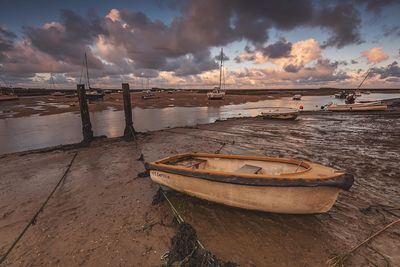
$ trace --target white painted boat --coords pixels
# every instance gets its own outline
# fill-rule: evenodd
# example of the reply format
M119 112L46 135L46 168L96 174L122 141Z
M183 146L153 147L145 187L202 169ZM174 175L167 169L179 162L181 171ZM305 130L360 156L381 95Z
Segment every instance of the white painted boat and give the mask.
M61 92L55 92L50 95L54 96L65 96L65 93Z
M225 95L225 92L221 91L217 90L219 89L215 89L211 92L208 92L207 95L208 99L213 100L220 100L224 99Z
M271 108L264 110L266 111L261 112L261 116L265 119L271 119L290 120L294 120L298 117L299 111L295 109L290 108L274 107L275 108Z
M331 104L326 106L326 110L333 111L383 111L387 110L387 105L382 103L378 101L374 102L359 103L349 104Z
M146 163L146 169L150 171L150 176L153 181L159 184L189 195L210 201L240 208L270 212L294 214L310 214L327 212L334 204L341 190L349 190L353 183L353 176L322 165L305 161L281 158L274 158L262 156L250 156L196 153L187 153L169 157L150 163Z
M302 96L303 95L297 94L295 95L294 95L292 99L295 100L301 100Z
M222 77L224 76L223 71L223 57L224 59L223 49L221 48L220 58L220 62L219 71L220 69L219 85L218 87L214 87L213 91L207 93L207 96L209 100L220 100L224 99L225 95L225 91L221 91L222 85ZM224 78L224 84L225 82L225 76Z

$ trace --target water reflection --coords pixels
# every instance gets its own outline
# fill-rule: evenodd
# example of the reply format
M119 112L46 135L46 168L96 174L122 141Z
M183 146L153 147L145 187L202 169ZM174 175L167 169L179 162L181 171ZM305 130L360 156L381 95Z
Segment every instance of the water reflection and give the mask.
M285 107L298 108L303 105L304 110L319 110L320 106L332 102L338 103L344 101L330 96L305 96L299 101L295 101L288 97L279 98L247 103L238 105L230 105L219 107L170 107L159 109L151 109L133 108L133 115L134 126L136 130L141 132L158 130L170 127L191 126L198 124L212 123L218 119L226 119L234 117L240 117L257 116L267 107ZM0 120L0 154L8 153L63 144L79 142L81 139L81 124L79 114L71 113L65 113L56 115L40 116L34 116L18 118L9 118ZM105 110L100 112L93 112L90 114L93 128L95 135L105 135L109 137L122 136L124 128L124 111ZM358 100L367 100L386 99L400 97L400 94L373 94L361 96Z

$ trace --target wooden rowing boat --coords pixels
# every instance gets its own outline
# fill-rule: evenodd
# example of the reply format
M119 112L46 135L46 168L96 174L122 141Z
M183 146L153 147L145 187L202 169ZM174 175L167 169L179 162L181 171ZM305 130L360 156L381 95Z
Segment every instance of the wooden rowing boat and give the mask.
M271 119L290 120L295 120L297 117L299 113L299 111L295 109L289 108L285 108L278 107L274 108L271 108L267 109L262 112L261 111L261 116L265 119Z
M280 213L297 214L307 214L327 212L335 202L340 190L349 190L353 182L353 176L318 164L305 161L281 158L274 158L262 156L250 156L196 153L187 153L169 157L150 163L146 163L146 169L150 171L150 176L153 181L159 184L189 195L203 199L227 205L246 209Z

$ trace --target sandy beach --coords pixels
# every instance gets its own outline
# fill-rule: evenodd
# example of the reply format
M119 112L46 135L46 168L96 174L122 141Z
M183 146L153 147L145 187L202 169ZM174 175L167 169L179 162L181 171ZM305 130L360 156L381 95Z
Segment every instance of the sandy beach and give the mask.
M5 266L96 266L100 265L121 266L161 266L160 258L171 246L170 240L177 228L167 202L152 206L152 199L158 188L148 177L138 177L144 170L143 163L137 160L142 152L146 161L151 161L180 152L214 152L291 157L309 160L353 173L356 179L351 191L341 193L336 203L329 213L317 215L283 215L249 211L218 205L176 193L170 193L170 198L185 220L194 227L202 243L218 258L244 266L325 266L325 262L336 253L343 253L392 221L399 218L399 174L397 166L399 149L398 140L399 120L379 115L349 115L339 114L328 116L302 116L300 120L293 122L269 121L258 118L232 120L194 127L169 129L140 136L137 143L124 141L118 138L96 140L89 147L68 149L44 150L3 155L0 159L0 203L0 235L3 241L0 247L0 254L3 254L47 196L65 170L75 153L77 155L68 175L37 219L8 257ZM396 266L400 264L399 228L395 227L386 231L358 251L346 262L346 266Z

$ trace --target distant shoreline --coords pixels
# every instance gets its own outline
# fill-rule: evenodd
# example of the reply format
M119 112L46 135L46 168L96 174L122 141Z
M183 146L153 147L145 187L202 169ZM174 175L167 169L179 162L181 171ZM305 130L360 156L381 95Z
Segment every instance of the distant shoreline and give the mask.
M354 91L356 88L332 88L328 87L326 88L303 88L295 89L297 88L285 89L246 89L230 88L226 89L226 94L237 95L261 95L266 93L271 94L292 95L292 94L315 95L326 95L333 94L340 91L345 90ZM33 88L15 88L11 89L2 87L1 92L5 94L11 91L18 96L40 96L49 95L55 92L62 92L71 94L75 93L76 89L55 89ZM201 93L206 93L212 89L190 89L168 88L155 88L155 87L149 90L154 91L179 91ZM359 91L366 91L384 93L400 93L400 88L364 88ZM131 89L131 92L140 92L147 89ZM122 89L104 89L112 92L116 92Z

